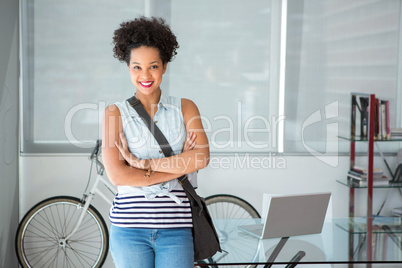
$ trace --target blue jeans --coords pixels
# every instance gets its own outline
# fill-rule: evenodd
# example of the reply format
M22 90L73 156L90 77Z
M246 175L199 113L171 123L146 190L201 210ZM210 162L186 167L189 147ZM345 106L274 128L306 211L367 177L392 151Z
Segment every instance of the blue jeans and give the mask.
M124 228L111 225L110 230L110 249L116 268L132 268L136 267L147 268L169 268L173 267L178 268L194 268L194 255L192 229L188 228L156 229Z

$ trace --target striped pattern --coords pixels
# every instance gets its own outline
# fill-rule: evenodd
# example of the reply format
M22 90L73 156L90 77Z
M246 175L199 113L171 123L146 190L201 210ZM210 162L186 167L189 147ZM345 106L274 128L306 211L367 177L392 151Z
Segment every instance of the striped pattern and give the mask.
M168 196L158 196L151 200L146 199L143 195L134 194L130 195L116 196L109 214L110 222L114 225L121 227L146 228L156 229L167 228L175 228L192 227L192 219L190 203L183 190L173 190L172 193L182 200L182 205L178 204Z

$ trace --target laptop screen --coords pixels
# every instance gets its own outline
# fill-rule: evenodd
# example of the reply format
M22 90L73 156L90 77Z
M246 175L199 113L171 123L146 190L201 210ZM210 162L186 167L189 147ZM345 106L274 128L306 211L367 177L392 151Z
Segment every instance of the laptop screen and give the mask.
M310 234L321 233L331 193L314 193L312 194L284 195L271 197L268 204L268 211L263 232L263 238L276 238Z
M258 224L246 225L239 226L239 229L259 238L265 239L270 238L275 238L286 237L310 234L321 233L328 205L331 193L313 193L309 194L289 195L280 195L270 196L267 205L263 207L267 210L263 211L263 215L266 215L266 218L261 220L265 223Z

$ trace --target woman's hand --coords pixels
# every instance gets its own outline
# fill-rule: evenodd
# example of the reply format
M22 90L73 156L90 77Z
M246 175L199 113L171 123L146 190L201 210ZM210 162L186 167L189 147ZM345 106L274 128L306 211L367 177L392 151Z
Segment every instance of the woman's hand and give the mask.
M196 144L195 140L196 138L196 137L195 133L191 132L190 131L187 135L186 141L185 141L182 152L184 152L188 151L193 150Z
M120 132L119 135L121 145L117 142L115 142L115 145L120 152L120 153L130 166L133 167L140 169L148 169L149 165L149 161L145 159L141 160L139 159L130 152L128 148L128 143L123 132Z
M148 159L144 159L140 160L129 151L128 147L128 143L123 132L119 133L120 143L116 142L115 141L115 145L120 152L120 153L130 166L136 168L145 170L149 168L150 164L150 162ZM196 137L195 133L191 132L189 132L185 141L183 148L183 152L189 151L194 149L196 145L195 141Z

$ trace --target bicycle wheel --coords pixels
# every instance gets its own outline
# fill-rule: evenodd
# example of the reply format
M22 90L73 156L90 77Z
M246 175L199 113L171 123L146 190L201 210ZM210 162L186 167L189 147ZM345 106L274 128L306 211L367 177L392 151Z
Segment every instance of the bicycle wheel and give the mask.
M260 218L260 216L256 209L250 204L246 201L238 197L231 195L219 194L221 195L215 195L207 197L205 200L212 218L219 219L233 219L237 218L241 219L250 218Z
M215 260L223 260L227 263L247 262L253 260L257 257L258 239L247 235L245 235L238 231L238 226L242 225L247 219L260 218L259 214L253 206L246 201L238 197L231 195L220 194L207 197L206 202L209 212L212 218L215 219L214 224L217 230L222 249L227 249L229 254L214 255ZM247 265L245 266L237 265L235 266L224 266L233 268L248 267L246 268L256 267L256 265ZM236 220L231 220L229 224L225 221L221 221L221 219L238 219Z
M108 249L108 230L105 222L99 212L91 205L89 207L78 230L72 237L67 240L64 239L74 228L83 209L83 205L78 198L66 196L57 196L42 201L29 210L20 223L16 235L16 239L15 243L18 259L22 267L101 267L107 257Z

